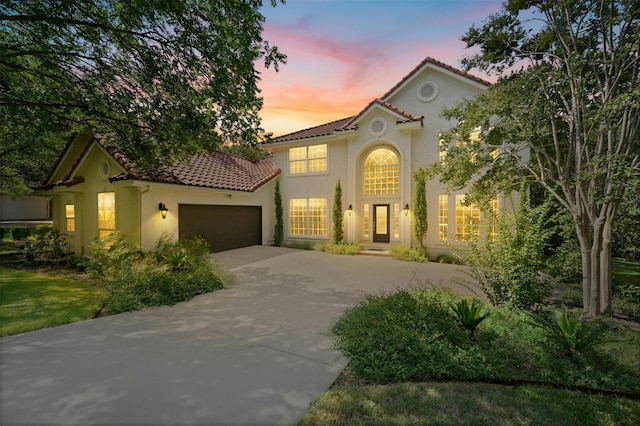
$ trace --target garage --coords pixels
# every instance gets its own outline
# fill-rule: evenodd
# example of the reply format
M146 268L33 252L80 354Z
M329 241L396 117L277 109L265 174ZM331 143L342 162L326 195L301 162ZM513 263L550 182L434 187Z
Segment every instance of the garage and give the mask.
M262 206L203 205L187 204L179 204L179 239L188 239L199 235L208 242L212 252L218 252L243 247L262 244Z

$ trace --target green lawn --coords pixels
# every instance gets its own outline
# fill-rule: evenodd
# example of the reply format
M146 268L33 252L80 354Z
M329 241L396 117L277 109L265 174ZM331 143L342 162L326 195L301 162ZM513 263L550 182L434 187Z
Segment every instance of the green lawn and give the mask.
M615 425L640 425L640 402L622 398L593 395L572 391L533 386L514 387L474 383L400 383L388 385L352 386L336 386L315 401L299 425L454 425L463 424L486 425L556 425L560 426Z
M5 336L73 322L91 318L99 309L104 293L102 289L91 283L79 280L51 276L41 273L37 273L0 267L0 335Z
M640 286L640 260L630 260L618 258L613 258L612 263L613 277L617 280L631 284Z

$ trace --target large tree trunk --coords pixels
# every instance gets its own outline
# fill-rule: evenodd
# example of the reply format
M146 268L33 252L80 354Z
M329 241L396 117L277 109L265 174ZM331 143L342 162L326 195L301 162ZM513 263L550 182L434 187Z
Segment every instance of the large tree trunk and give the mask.
M585 314L592 318L611 313L612 289L611 246L612 224L611 217L603 220L596 220L594 224L584 220L576 220L576 229L582 253L583 297L583 307Z

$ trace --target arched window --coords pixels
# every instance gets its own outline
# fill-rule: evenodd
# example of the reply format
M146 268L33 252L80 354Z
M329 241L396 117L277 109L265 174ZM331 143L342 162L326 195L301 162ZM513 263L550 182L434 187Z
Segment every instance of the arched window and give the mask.
M399 162L397 154L389 148L378 148L370 153L366 158L364 162L364 195L380 195L399 194Z

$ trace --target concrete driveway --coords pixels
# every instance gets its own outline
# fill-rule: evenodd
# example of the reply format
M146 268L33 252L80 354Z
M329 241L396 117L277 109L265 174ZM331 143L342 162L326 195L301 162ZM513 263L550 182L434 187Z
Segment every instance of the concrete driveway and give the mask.
M301 418L312 401L326 391L346 364L346 360L332 348L332 341L326 331L344 309L360 301L365 293L376 293L428 281L434 284L450 286L460 293L469 294L473 289L451 284L452 275L462 275L454 265L404 263L385 257L330 255L320 252L256 246L216 254L217 259L235 274L235 283L232 288L197 297L186 303L96 319L0 339L2 392L1 424L66 425L254 425L296 424Z

